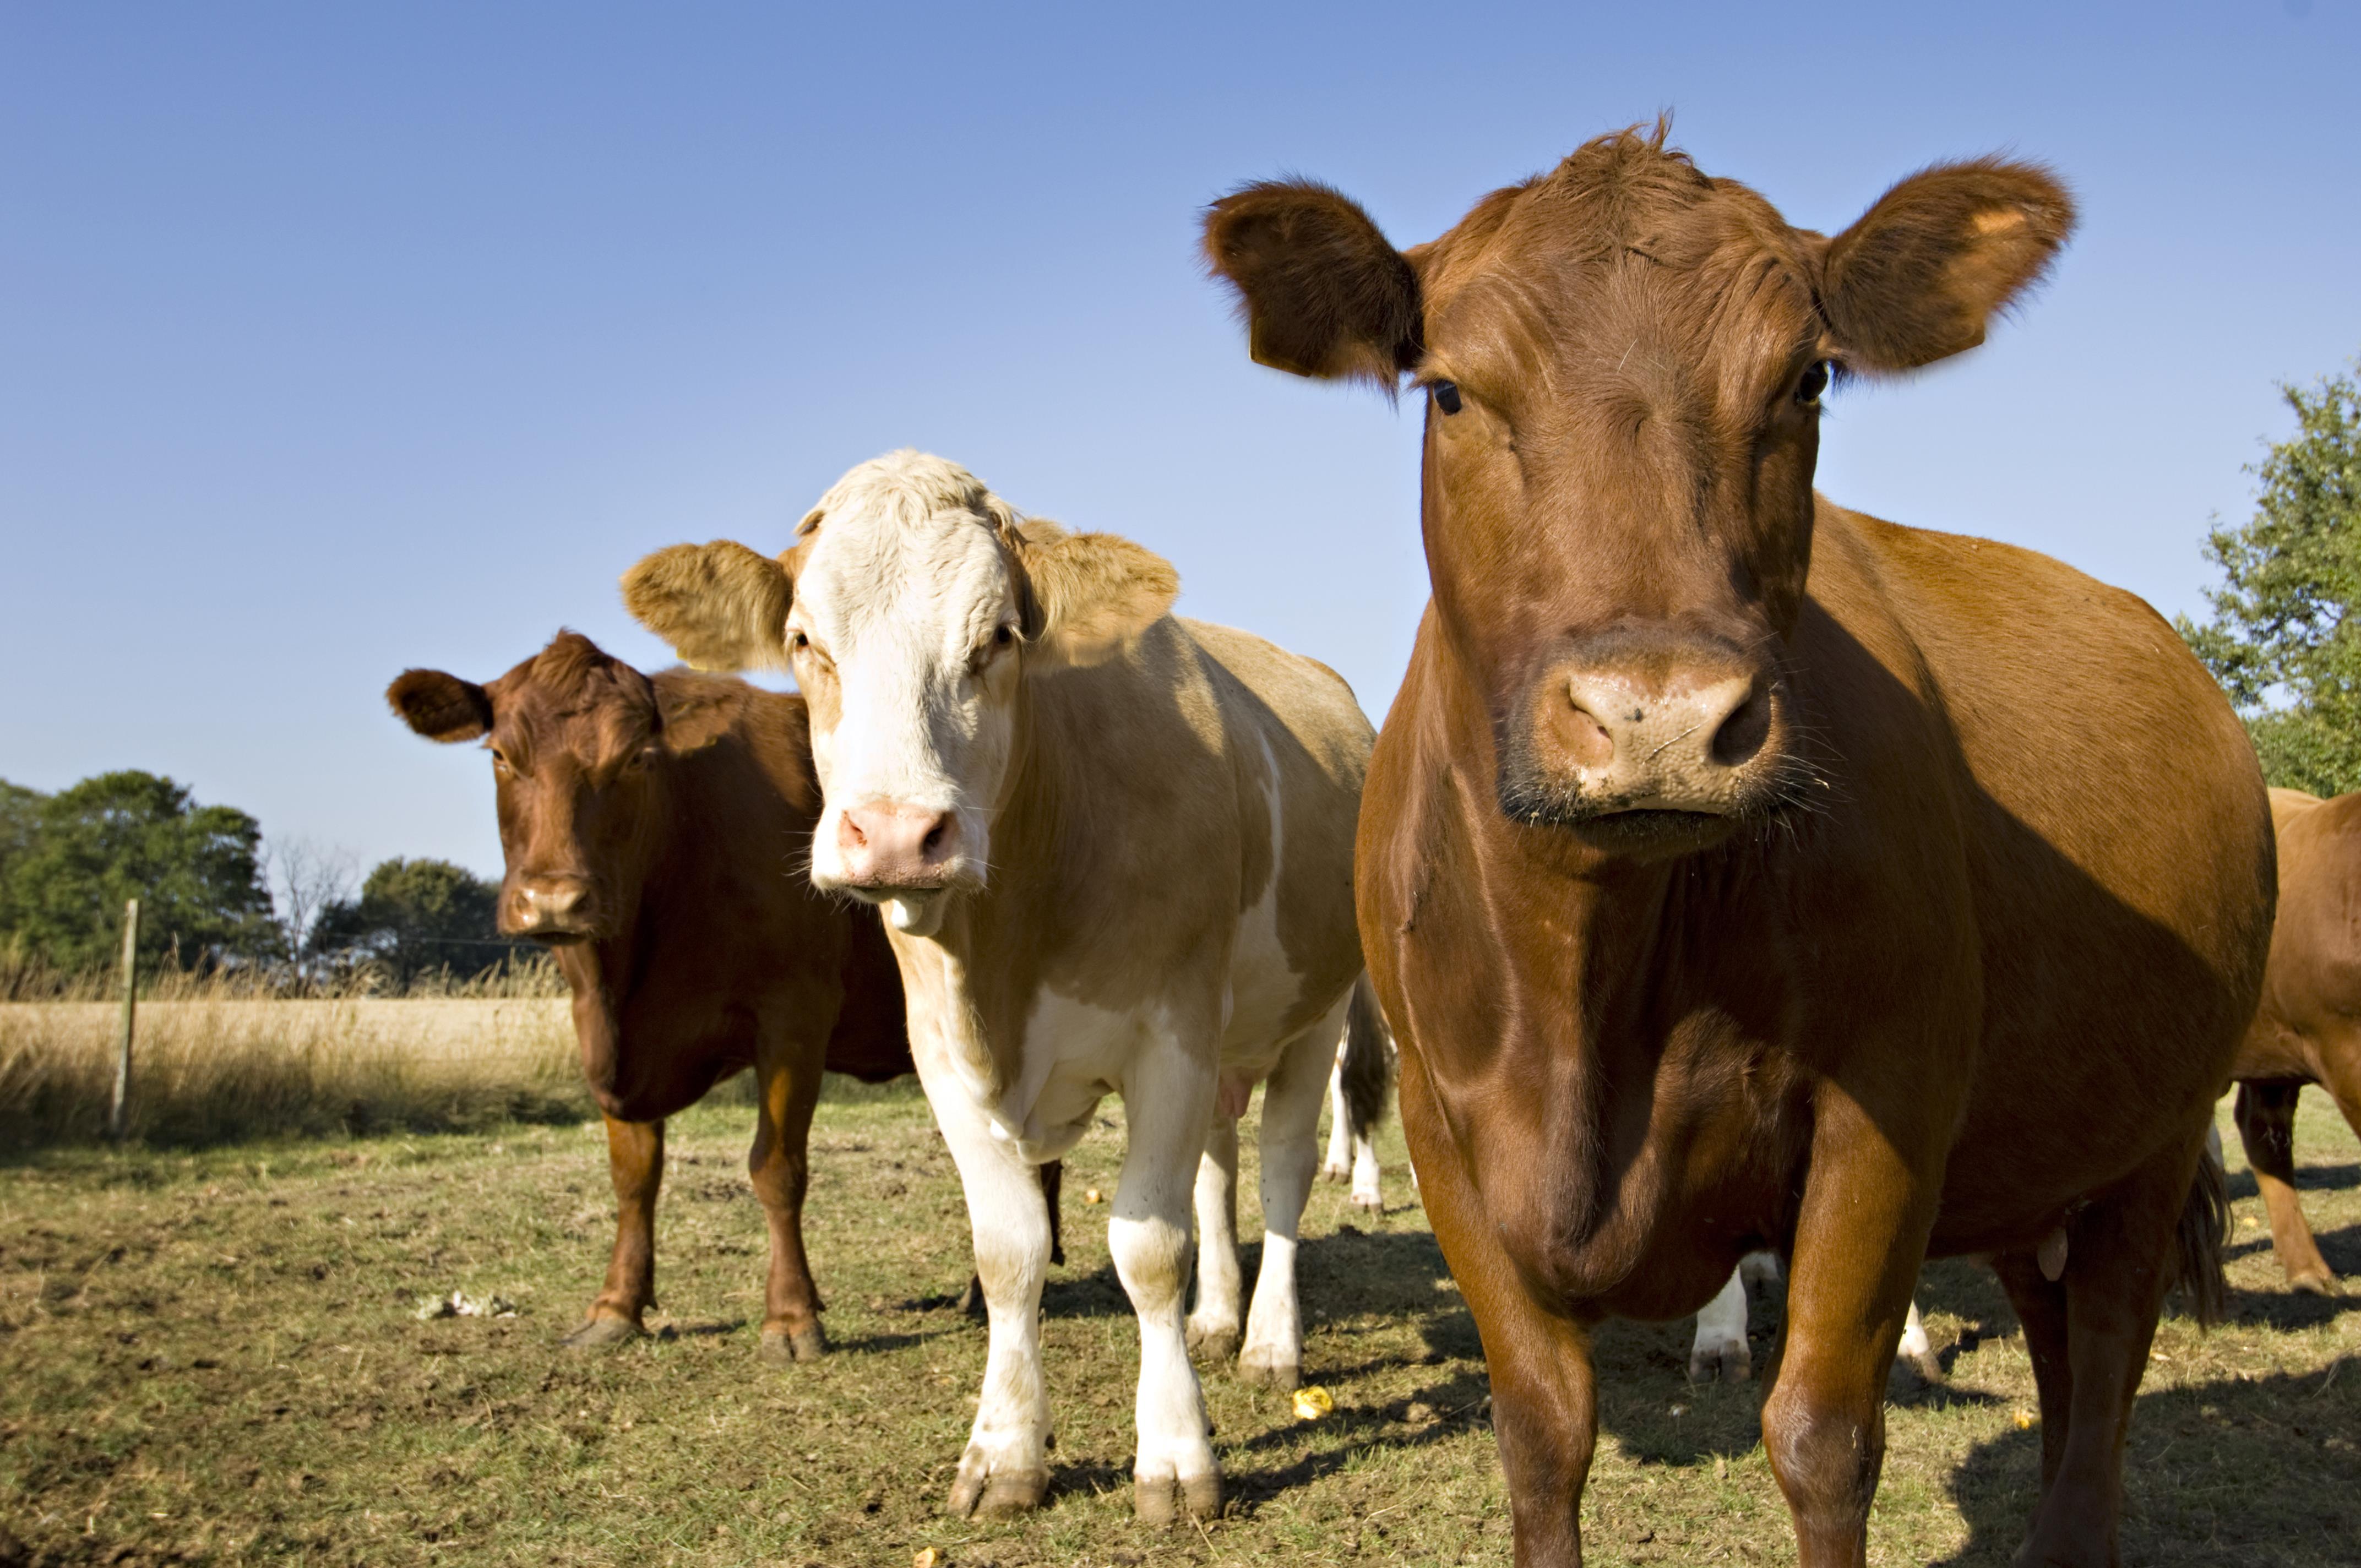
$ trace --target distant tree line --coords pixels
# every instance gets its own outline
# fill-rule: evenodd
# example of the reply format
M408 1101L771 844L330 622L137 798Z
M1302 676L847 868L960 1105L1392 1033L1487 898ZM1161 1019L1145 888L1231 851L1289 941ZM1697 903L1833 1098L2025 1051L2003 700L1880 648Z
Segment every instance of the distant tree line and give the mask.
M373 969L392 988L409 987L423 975L445 971L462 980L512 959L529 948L500 938L495 925L497 885L444 860L397 858L381 862L354 889L350 861L300 842L267 845L256 817L233 806L197 804L187 786L152 773L127 769L97 775L49 795L0 780L0 966L19 977L35 970L69 979L108 968L119 959L125 901L142 900L139 956L144 970L168 965L193 971L242 970L276 984L302 984Z
M2260 481L2256 511L2247 523L2212 530L2204 552L2225 579L2206 596L2214 613L2202 627L2183 618L2176 624L2237 706L2269 783L2326 795L2361 790L2361 379L2348 375L2325 378L2311 388L2283 384L2281 394L2298 420L2296 435L2269 446L2262 462L2250 469Z

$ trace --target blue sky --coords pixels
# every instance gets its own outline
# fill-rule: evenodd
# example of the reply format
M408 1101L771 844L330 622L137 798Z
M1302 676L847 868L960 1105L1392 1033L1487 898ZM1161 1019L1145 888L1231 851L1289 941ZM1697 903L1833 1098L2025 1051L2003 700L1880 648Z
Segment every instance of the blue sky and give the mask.
M486 762L415 740L384 711L383 685L412 663L490 678L567 624L649 668L667 658L619 609L616 576L649 547L726 534L771 549L838 472L884 449L913 444L962 461L1023 510L1135 536L1179 564L1187 612L1250 628L1340 667L1379 715L1402 669L1425 583L1415 535L1416 407L1262 371L1194 256L1197 209L1239 180L1296 170L1342 185L1406 246L1600 131L1675 110L1676 139L1709 171L1751 181L1799 225L1833 230L1926 162L2005 148L2053 163L2079 192L2084 227L2046 291L1979 352L1905 383L1847 389L1825 428L1820 486L1846 505L2040 547L2171 610L2199 609L2208 518L2246 516L2259 444L2290 429L2273 383L2337 371L2361 345L2361 7L2275 2L2194 6L1330 6L1027 7L428 5L0 5L0 777L47 789L114 766L159 770L259 816L269 835L499 869Z

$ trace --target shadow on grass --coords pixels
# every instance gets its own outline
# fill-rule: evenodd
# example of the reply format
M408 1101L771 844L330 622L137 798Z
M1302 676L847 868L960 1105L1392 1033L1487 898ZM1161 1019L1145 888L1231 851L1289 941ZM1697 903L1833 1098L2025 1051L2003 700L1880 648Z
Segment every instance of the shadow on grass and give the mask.
M2361 1186L2361 1165L2352 1164L2332 1165L2305 1164L2297 1168L2294 1184L2299 1192L2348 1190ZM2259 1198L2259 1189L2251 1169L2243 1168L2227 1174L2226 1190L2233 1201Z
M2122 1535L2123 1561L2163 1565L2228 1563L2311 1568L2349 1563L2361 1535L2361 1452L2353 1438L2361 1426L2361 1357L2345 1356L2325 1373L2241 1378L2143 1395L2137 1399L2125 1465L2127 1499ZM2011 1431L1971 1450L1950 1481L1953 1498L1971 1531L1968 1543L1940 1568L2005 1563L2029 1530L2039 1485L2041 1433Z

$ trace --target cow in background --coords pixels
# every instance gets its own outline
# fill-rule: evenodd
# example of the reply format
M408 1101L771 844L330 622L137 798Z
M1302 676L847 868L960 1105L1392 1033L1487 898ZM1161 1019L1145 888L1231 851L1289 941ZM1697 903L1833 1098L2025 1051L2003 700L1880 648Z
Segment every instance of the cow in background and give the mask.
M585 1076L603 1114L620 1214L608 1278L566 1345L594 1349L639 1336L654 1297L654 1214L664 1162L664 1119L692 1105L716 1083L750 1066L757 1076L758 1122L748 1169L769 1223L771 1248L759 1351L770 1362L813 1360L828 1348L802 1234L809 1127L825 1069L875 1083L912 1070L899 977L874 914L816 894L801 873L819 802L804 699L687 670L645 674L568 630L488 685L434 670L408 670L387 691L393 710L419 734L445 744L483 739L491 759L505 870L497 912L501 932L548 945L568 985ZM1055 1167L1042 1172L1051 1233L1056 1233Z
M2274 1248L2292 1288L2322 1294L2339 1293L2336 1275L2322 1255L2294 1190L2293 1125L2299 1096L2306 1082L2323 1087L2356 1134L2361 1135L2361 933L2352 916L2356 889L2361 891L2361 793L2324 799L2295 790L2274 789L2269 794L2279 848L2280 894L2262 999L2236 1058L2235 1124L2270 1218Z
M691 662L707 667L789 666L811 702L815 762L826 801L813 841L814 884L883 906L907 995L917 1069L965 1186L991 1327L982 1398L948 1498L955 1514L1027 1511L1044 1499L1050 1421L1037 1312L1049 1238L1030 1194L1032 1167L1073 1146L1104 1095L1123 1097L1128 1145L1109 1223L1110 1251L1140 1326L1134 1507L1147 1521L1217 1512L1222 1490L1190 1345L1219 1357L1236 1346L1240 1376L1285 1388L1299 1379L1302 1333L1295 1281L1296 1227L1318 1162L1314 1129L1331 1057L1362 961L1352 916L1352 834L1371 730L1334 672L1241 632L1172 617L1179 579L1169 563L1127 541L1023 519L969 473L941 459L904 451L855 467L819 500L777 560L727 542L663 550L626 575L626 605ZM1236 1117L1256 1080L1267 1084L1260 1124L1264 1252L1242 1334L1232 1223ZM1198 1306L1183 1323L1192 1187L1201 1236Z
M1395 1051L1374 997L1365 982L1356 985L1345 1033L1338 1042L1329 1085L1331 1124L1322 1175L1331 1181L1350 1179L1349 1204L1375 1214L1383 1212L1380 1170L1374 1143L1393 1084Z

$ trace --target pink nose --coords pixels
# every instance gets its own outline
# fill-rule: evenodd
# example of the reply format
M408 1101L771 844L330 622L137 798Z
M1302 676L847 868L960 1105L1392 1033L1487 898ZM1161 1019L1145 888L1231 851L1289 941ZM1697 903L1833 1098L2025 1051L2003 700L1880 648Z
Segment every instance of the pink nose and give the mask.
M885 802L844 809L840 818L838 847L848 883L861 887L919 889L944 885L959 846L958 820L952 814Z

